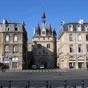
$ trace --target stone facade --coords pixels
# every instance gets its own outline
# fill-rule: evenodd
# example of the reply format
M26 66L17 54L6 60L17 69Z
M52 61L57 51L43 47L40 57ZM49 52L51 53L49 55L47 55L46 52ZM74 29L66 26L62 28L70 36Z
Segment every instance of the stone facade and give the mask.
M62 69L82 69L80 68L86 69L88 66L88 23L84 23L83 19L80 19L80 21L75 23L64 23L64 21L62 22L62 26L59 34L59 38L57 42L57 66Z
M16 23L8 23L7 20L3 20L3 23L0 23L0 62L9 67L9 70L20 70L25 69L23 68L28 66L26 66L27 64L27 33L24 27L24 23L20 24Z
M32 65L38 65L38 67L42 65L44 65L46 69L47 68L55 68L56 66L56 32L54 28L53 30L51 26L49 23L48 28L46 28L46 24L45 19L46 17L44 12L42 15L42 26L41 28L38 24L38 26L34 28L34 34L32 39L33 47L33 51L32 49L33 53L33 56L32 63L33 61Z

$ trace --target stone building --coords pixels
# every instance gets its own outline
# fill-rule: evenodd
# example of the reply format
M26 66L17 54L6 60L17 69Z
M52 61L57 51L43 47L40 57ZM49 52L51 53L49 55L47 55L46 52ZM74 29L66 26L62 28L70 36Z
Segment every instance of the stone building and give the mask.
M79 22L69 23L64 23L64 21L62 21L61 29L59 34L59 38L57 42L57 58L58 56L57 61L57 66L63 69L78 69L82 68L84 69L88 67L88 23L85 23L82 18L81 20L80 18Z
M30 69L31 68L33 55L32 54L32 47L33 45L31 40L28 40L28 49L27 53L28 61L28 68Z
M50 24L49 24L47 29L46 24L46 18L45 20L46 17L44 12L43 11L42 18L42 26L40 27L39 25L34 28L34 34L32 39L33 45L33 57L32 61L34 65L38 65L38 67L42 65L46 66L44 67L47 68L55 68L56 66L56 32L54 28L53 30Z
M21 70L27 67L26 64L27 66L27 33L24 27L24 21L22 24L16 23L10 23L6 21L8 20L3 20L3 23L0 23L0 62L7 66L8 66L9 70Z

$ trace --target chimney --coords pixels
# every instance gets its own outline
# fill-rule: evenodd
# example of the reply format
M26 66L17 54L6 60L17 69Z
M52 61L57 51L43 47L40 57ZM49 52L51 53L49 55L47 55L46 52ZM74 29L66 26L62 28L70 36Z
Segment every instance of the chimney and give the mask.
M83 24L84 22L83 18L82 20L81 18L78 22L79 24Z
M7 20L3 19L3 24L6 24L7 22Z
M65 25L63 24L65 23L63 19L61 22L61 25Z

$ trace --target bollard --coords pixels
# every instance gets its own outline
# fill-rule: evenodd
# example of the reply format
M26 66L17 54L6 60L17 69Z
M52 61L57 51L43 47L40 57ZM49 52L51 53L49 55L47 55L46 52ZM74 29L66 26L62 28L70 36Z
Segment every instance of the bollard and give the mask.
M82 88L84 88L84 80L82 80Z
M28 83L27 88L30 88L30 81L28 79Z
M64 88L67 88L67 81L65 79L64 84Z
M46 81L46 88L48 88L48 81Z
M11 79L8 83L8 88L11 88Z
M0 87L1 88L3 88L2 84Z

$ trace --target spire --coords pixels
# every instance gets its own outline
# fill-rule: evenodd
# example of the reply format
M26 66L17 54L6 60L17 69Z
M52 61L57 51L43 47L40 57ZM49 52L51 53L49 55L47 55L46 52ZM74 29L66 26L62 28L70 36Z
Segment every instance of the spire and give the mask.
M45 13L44 11L42 14L42 19L45 19L46 18Z
M48 30L51 30L52 28L50 24L48 26Z
M53 35L56 35L56 32L54 27L53 31Z
M22 25L25 25L24 21L22 21Z
M46 21L45 18L46 20L45 12L43 12L42 15L42 27L45 27L45 23Z

